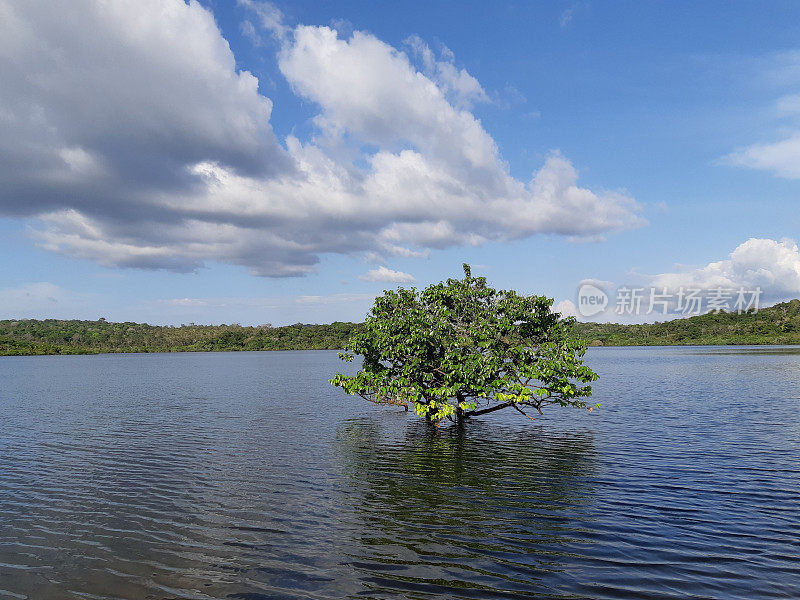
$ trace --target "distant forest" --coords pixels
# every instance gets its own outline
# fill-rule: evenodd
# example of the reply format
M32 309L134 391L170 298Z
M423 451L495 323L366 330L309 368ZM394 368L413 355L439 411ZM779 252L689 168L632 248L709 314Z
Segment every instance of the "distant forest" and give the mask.
M105 321L49 320L0 320L0 355L82 354L105 353L226 351L340 349L359 324L347 322L336 322L325 325L298 324L280 327L266 325L251 327L236 325L184 325L177 327L131 323L114 323ZM751 313L714 313L651 324L636 325L576 323L574 334L593 346L669 345L800 344L800 300L793 300Z
M237 351L270 350L340 349L358 324L341 322L324 325L309 325L299 324L281 327L262 326L248 327L237 325L208 325L156 326L131 322L115 323L105 321L49 320L0 320L0 355L77 354L104 353Z
M734 312L709 313L702 315L650 324L626 325L607 323L576 323L575 333L591 345L625 346L638 345L733 345L800 344L800 300L795 299L753 312L738 314Z

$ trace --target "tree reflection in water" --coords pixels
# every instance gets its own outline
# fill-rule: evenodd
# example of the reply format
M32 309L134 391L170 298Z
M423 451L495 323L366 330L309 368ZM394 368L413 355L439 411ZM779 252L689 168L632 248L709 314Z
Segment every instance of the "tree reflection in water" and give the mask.
M587 543L581 531L593 496L591 477L598 465L591 433L586 431L569 432L548 430L547 426L504 427L494 423L470 423L464 428L435 429L421 422L398 428L369 418L345 421L338 431L337 442L355 519L359 525L350 558L365 589L358 597L387 598L401 594L408 598L490 598L559 596L558 589L569 580L568 566L577 557L569 547Z

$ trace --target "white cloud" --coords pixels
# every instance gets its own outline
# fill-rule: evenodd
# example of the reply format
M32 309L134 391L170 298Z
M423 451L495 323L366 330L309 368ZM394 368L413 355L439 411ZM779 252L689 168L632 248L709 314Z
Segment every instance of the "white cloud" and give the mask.
M562 317L578 317L578 312L576 307L574 303L570 300L566 299L558 303L554 308L554 312L560 313Z
M743 302L738 308L744 308L757 298L758 308L800 297L800 246L792 239L775 240L764 238L751 238L739 245L725 258L704 265L684 268L676 267L675 271L652 275L634 275L635 281L625 281L619 284L595 279L584 280L579 285L590 284L609 294L609 302L605 310L578 319L586 321L632 323L661 321L694 315L698 310L705 312L711 309L709 302L719 292L723 309L727 304L728 310L737 310L737 302ZM687 300L693 290L699 291L694 297L702 299L699 307ZM558 306L569 311L571 302L566 300ZM635 302L631 299L634 295L639 298L638 309L633 309Z
M443 47L440 53L442 60L438 60L429 46L419 36L413 35L406 39L405 43L411 50L414 57L420 62L423 74L429 79L435 82L451 103L458 107L469 108L476 103L490 101L488 96L478 81L464 69L458 69L454 64L455 56L449 48Z
M290 33L290 29L284 24L283 16L279 9L269 2L265 2L256 0L237 0L238 5L246 8L254 14L258 21L261 28L269 32L278 39L284 38ZM262 42L252 23L246 20L242 24L242 32L258 45Z
M609 290L614 287L614 283L610 281L606 280L596 279L592 278L588 278L580 281L578 285L579 287L583 285L592 285L603 290Z
M754 77L770 88L776 87L784 92L775 102L770 111L773 115L775 132L771 140L765 135L766 140L740 148L720 159L721 164L743 167L768 172L776 176L788 179L800 179L800 100L800 96L797 92L800 86L800 51L793 50L773 54L751 61L750 67L754 73Z
M399 271L389 269L384 266L380 266L376 269L371 269L358 278L365 281L377 282L413 283L415 279L411 274Z
M403 52L359 30L343 40L330 27L286 26L280 13L267 3L241 0L251 17L252 35L257 24L279 42L278 65L296 93L318 106L315 138L276 140L270 124L272 101L258 93L258 81L248 71L237 71L235 60L210 11L193 0L121 0L110 4L80 0L70 3L0 1L0 215L40 218L36 236L43 248L106 265L191 271L211 260L244 266L260 276L296 276L312 272L323 253L424 256L432 249L518 239L545 232L590 239L644 224L635 201L622 192L596 192L579 186L575 167L555 151L528 183L511 177L494 140L467 107L487 98L478 80L457 66L452 52L444 48L437 57L419 37L408 40L421 70Z
M499 186L505 183L504 170L497 160L497 146L472 114L449 103L443 90L433 81L413 68L405 54L367 33L356 31L349 40L338 39L336 31L325 27L300 26L295 29L293 40L284 46L279 56L279 67L296 92L317 103L322 110L315 121L325 135L337 138L346 132L361 141L390 149L399 148L410 142L435 170L443 167L458 172L461 177Z
M367 251L362 257L363 261L368 263L381 264L385 265L385 259L379 254L373 251Z
M201 160L213 160L256 175L285 170L290 165L268 125L273 103L258 93L258 80L247 71L236 71L234 55L219 32L212 14L196 2L141 0L104 3L81 0L60 4L36 0L21 2L2 0L0 10L5 15L0 28L0 66L3 77L0 99L3 132L16 135L0 146L5 159L18 163L22 158L37 158L44 164L25 174L39 185L70 174L74 166L68 155L84 157L80 162L90 161L121 183L162 191L181 184L182 168ZM86 183L103 184L100 177Z
M790 239L777 240L767 239L751 238L734 249L727 259L713 262L701 267L682 272L659 274L653 278L652 285L658 289L665 287L669 290L676 290L681 287L708 290L719 288L737 289L742 288L750 290L760 287L767 299L776 300L797 297L800 293L800 250L796 242Z
M193 306L204 306L208 303L203 300L192 298L176 298L168 301L168 303L174 306L180 306L184 307Z
M733 153L724 158L723 162L730 165L747 167L753 169L768 171L780 177L791 179L800 179L800 132L788 138L777 142L753 145Z
M240 23L240 30L242 34L250 40L253 44L257 46L261 46L264 42L260 34L251 21L245 20Z

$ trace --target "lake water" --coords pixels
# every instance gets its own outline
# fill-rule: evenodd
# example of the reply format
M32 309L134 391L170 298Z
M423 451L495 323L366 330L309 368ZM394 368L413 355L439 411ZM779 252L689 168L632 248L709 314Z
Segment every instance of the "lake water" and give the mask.
M469 424L462 432L445 428L433 432L412 413L372 405L330 386L326 380L342 366L335 352L302 352L16 357L0 358L0 599L118 599L497 598L800 598L800 353L793 349L720 348L592 348L587 361L601 376L595 387L600 411L553 408L534 422L504 410Z

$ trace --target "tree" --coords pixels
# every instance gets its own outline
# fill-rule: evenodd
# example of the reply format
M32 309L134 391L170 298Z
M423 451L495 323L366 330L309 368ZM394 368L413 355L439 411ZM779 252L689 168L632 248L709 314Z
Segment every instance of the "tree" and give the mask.
M588 384L598 376L582 362L586 345L569 334L575 319L565 318L551 310L553 300L542 296L523 296L514 291L496 290L488 286L484 277L472 277L469 265L464 264L464 279L450 279L422 290L398 288L377 298L362 328L353 334L339 358L349 362L357 355L363 355L363 368L354 376L336 375L330 383L375 403L413 406L416 413L437 424L444 418L457 421L511 407L531 419L525 409L533 409L541 413L543 407L553 404L589 408L582 399L592 395Z

